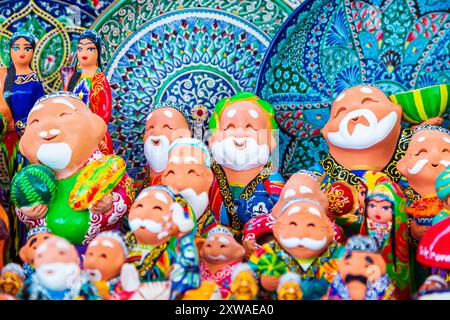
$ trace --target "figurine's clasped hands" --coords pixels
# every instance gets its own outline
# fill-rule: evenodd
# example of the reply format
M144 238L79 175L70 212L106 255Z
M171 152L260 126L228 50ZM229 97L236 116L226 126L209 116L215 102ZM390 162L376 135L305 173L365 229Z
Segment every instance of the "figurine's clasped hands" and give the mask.
M20 210L26 217L32 220L37 220L43 218L46 214L48 210L48 206L44 204L37 204L37 205L26 207L21 207Z

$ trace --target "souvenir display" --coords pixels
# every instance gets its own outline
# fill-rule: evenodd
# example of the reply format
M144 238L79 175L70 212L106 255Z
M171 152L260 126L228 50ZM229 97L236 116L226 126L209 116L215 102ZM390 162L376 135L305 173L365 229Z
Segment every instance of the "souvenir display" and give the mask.
M78 63L75 71L69 79L63 79L63 90L72 92L78 95L94 114L99 115L107 125L111 119L112 101L111 89L108 81L102 71L102 63L101 59L102 53L102 41L100 36L94 31L88 30L81 34L77 44L76 55ZM107 131L99 144L99 149L104 155L113 153L113 147L111 137Z
M35 267L34 262L36 251L37 249L43 241L51 237L52 235L49 229L45 227L34 227L28 231L26 243L21 247L19 254L22 261L25 275L28 277L35 271Z
M233 270L231 277L230 290L232 295L231 300L255 300L259 291L257 281L254 273L249 265L245 263L242 263Z
M232 232L241 237L244 224L253 217L269 213L278 200L284 181L281 175L277 172L274 163L269 159L277 143L275 133L278 126L274 117L274 109L270 104L250 92L241 92L234 96L222 99L216 106L209 122L209 128L211 132L210 145L213 158L212 169L215 177L210 194L210 207L218 223L230 227Z
M210 210L208 196L213 179L213 175L211 171L211 157L205 144L198 139L190 138L179 138L172 142L168 149L168 163L167 167L162 174L160 180L162 184L171 187L180 193L188 203L194 212L197 221L196 226L198 235L205 237L210 230L218 224Z
M150 186L161 184L161 178L163 171L167 168L169 160L168 156L170 144L176 139L181 138L188 138L192 137L190 119L182 105L170 101L166 101L151 106L146 120L144 138L143 136L144 149L144 153L147 163L145 177L143 183L143 188Z
M83 263L83 271L86 278L85 286L89 286L91 290L95 293L95 298L101 298L107 300L111 299L111 295L116 294L121 291L120 282L120 277L121 269L128 255L128 249L125 240L120 233L113 231L106 231L97 235L88 245Z
M77 251L73 245L69 243L66 239L54 236L43 241L36 250L34 261L36 272L26 279L21 291L17 294L20 299L33 300L71 300L79 297L81 290L81 277L80 260Z
M101 231L114 228L118 226L122 218L126 214L134 196L132 181L125 172L120 181L109 194L92 204L86 210L75 210L71 208L70 196L72 192L84 192L97 196L106 194L109 189L109 185L102 185L100 190L96 183L97 179L103 183L108 182L108 175L114 180L120 168L105 168L101 166L89 166L88 169L95 169L95 175L90 176L80 183L83 176L83 170L89 163L102 158L103 154L98 149L99 141L105 136L106 124L97 114L91 112L79 97L71 93L65 92L57 92L45 96L38 100L28 116L29 123L20 142L20 151L34 164L40 163L51 169L56 177L56 195L48 205L39 204L29 207L16 208L16 213L19 219L31 227L38 226L47 226L53 234L69 239L71 243L75 244L80 252L84 252L86 245ZM86 189L72 191L78 186Z
M138 270L140 279L144 282L165 281L171 281L171 298L181 298L186 290L197 288L200 284L199 258L194 240L195 234L195 214L184 198L169 187L163 186L154 186L143 189L130 209L129 222L131 230L126 237L128 245L131 248L126 261L133 264Z
M387 273L396 290L395 294L398 299L409 299L411 292L411 272L410 268L408 223L407 217L405 211L406 199L397 183L388 181L380 182L385 179L378 179L374 184L366 173L367 194L366 199L365 219L362 224L360 234L369 236L376 240L380 248L383 258L386 263Z
M250 256L249 262L253 270L257 273L260 280L260 287L268 292L274 292L278 286L280 277L288 271L298 273L302 279L301 288L304 299L319 299L324 295L337 272L336 263L343 253L343 246L334 241L334 230L328 217L326 209L320 202L307 198L296 198L288 201L278 215L273 227L274 240L265 244Z
M0 293L10 295L14 297L18 294L22 287L25 277L22 267L18 264L14 263L10 263L6 265L1 269L0 278Z
M349 239L345 247L345 252L338 263L338 273L331 284L327 297L330 300L396 300L395 289L388 276L384 259L376 239L371 237L355 235Z
M299 275L291 272L287 272L282 277L281 275L277 290L277 300L302 300L302 292L300 287L301 285L301 279Z
M450 248L448 244L450 239L450 219L446 218L432 226L422 238L418 246L416 259L419 263L432 268L431 273L440 277L448 283L450 283Z
M443 208L441 212L436 215L433 219L432 224L436 223L450 216L450 166L446 166L448 167L436 178L435 188L436 188L437 197L441 200L443 204Z
M208 232L206 240L196 243L199 247L199 254L201 262L200 267L202 281L210 280L216 282L219 287L223 299L227 299L231 297L230 288L231 276L234 270L243 260L245 252L244 248L235 240L232 233L226 227L218 226Z

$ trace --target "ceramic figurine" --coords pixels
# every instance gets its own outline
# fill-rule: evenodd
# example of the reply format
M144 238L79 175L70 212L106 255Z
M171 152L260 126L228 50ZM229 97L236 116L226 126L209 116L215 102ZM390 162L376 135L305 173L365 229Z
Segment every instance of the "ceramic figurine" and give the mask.
M32 275L31 274L35 272L35 267L34 263L35 255L37 249L43 241L53 236L52 235L49 229L45 227L38 227L33 228L28 231L26 243L21 247L19 254L21 259L23 263L23 267L26 278Z
M230 289L232 296L231 300L255 300L257 296L258 292L258 286L256 278L255 280L255 275L250 266L246 263L241 263L234 269L231 278Z
M9 45L10 49L10 63L6 73L3 89L3 94L6 102L11 111L16 131L19 138L22 136L26 127L28 114L37 100L44 95L43 87L36 72L31 69L31 64L37 43L37 39L30 33L16 32L11 37ZM0 73L5 72L3 69Z
M14 297L18 294L22 287L25 277L22 267L18 264L14 263L9 263L3 267L1 271L0 278L0 293L10 295Z
M277 300L301 300L303 295L301 288L301 277L297 274L292 272L288 272L281 276L280 279L277 290Z
M411 280L410 262L408 242L408 220L405 212L406 200L399 185L393 182L386 181L382 178L368 178L369 174L375 174L369 171L365 176L367 183L366 208L366 215L361 228L361 234L370 236L377 241L387 266L387 273L396 290L396 296L399 299L408 299L410 295ZM371 180L379 181L374 183L369 182Z
M300 197L309 198L318 202L330 212L329 200L325 194L321 189L319 179L314 173L306 170L301 170L291 176L282 189L279 200L274 206L270 214L257 216L249 220L244 227L244 231L243 244L248 256L260 247L264 243L273 239L272 230L275 219L272 217L279 215L280 211L289 200ZM335 231L335 238L338 242L342 234L340 227L333 223L334 219L329 216ZM342 199L341 195L338 199Z
M229 299L231 294L229 288L233 271L243 260L245 252L244 248L235 240L232 233L225 227L217 226L208 232L207 238L203 241L196 243L199 247L199 254L201 261L200 268L202 281L213 280L219 287L223 299Z
M202 280L200 287L196 288L197 289L192 289L186 292L183 298L183 300L222 300L222 294L220 293L220 289L218 284L214 281Z
M86 30L80 36L78 41L76 54L78 62L77 69L70 78L63 86L63 90L72 92L79 96L92 112L100 116L104 121L106 125L110 122L112 107L112 102L111 89L109 83L102 70L102 63L101 59L102 51L102 41L100 36L95 32L91 30ZM104 155L113 153L112 139L107 131L99 144L99 149Z
M378 245L378 242L373 238L365 236L353 236L348 241L345 248L345 253L338 263L338 273L331 284L328 294L328 300L395 300L395 288L391 283L388 275L386 272L386 265Z
M34 164L39 163L51 169L56 178L56 195L47 205L37 204L42 207L36 213L36 206L16 208L16 213L19 219L31 227L44 225L49 228L53 234L63 237L76 245L80 253L84 253L86 246L99 232L117 227L131 204L134 194L132 182L120 164L123 160L116 156L105 156L98 150L98 146L106 131L106 123L96 114L91 112L78 96L68 92L57 92L45 96L38 100L28 116L29 123L20 142L20 151ZM43 184L47 184L46 190L50 190L51 178L40 175ZM40 184L34 184L32 192L41 195Z
M106 231L97 235L89 244L87 248L83 264L84 273L87 279L85 284L91 287L96 297L109 300L113 294L117 293L121 290L120 283L120 274L122 266L125 262L128 255L128 250L126 242L120 233L115 231Z
M9 236L9 219L7 214L1 205L0 206L0 268L2 268L5 262L5 259L4 254L6 246L6 242Z
M160 185L147 188L140 193L130 210L129 221L131 231L127 236L128 246L132 248L129 253L126 261L136 266L142 282L171 281L171 299L180 299L186 290L197 288L200 284L199 258L194 240L195 234L195 215L184 198L168 187Z
M448 283L450 283L450 246L448 245L450 240L450 218L446 218L441 221L433 225L425 234L418 245L416 258L419 263L432 268L431 274L439 276Z
M419 289L415 297L415 299L417 299L421 300L426 299L425 297L429 298L437 293L444 292L449 292L449 285L445 280L440 277L436 275L432 275L426 278L426 279Z
M26 280L22 289L18 296L20 299L33 300L71 300L79 297L81 288L81 271L79 266L80 260L77 251L73 245L69 243L66 239L54 236L43 241L36 250L34 262L37 271Z
M241 92L232 97L223 99L217 104L209 122L211 136L209 141L213 158L212 170L215 176L210 195L210 207L218 223L225 226L229 226L238 237L242 236L242 230L245 223L253 217L271 212L272 208L278 200L284 181L282 177L277 171L270 157L276 145L275 133L278 127L274 115L274 109L270 104L250 92Z
M147 118L145 128L145 133L143 138L144 148L144 154L147 161L146 173L143 183L143 188L150 186L161 184L161 178L163 171L167 168L168 162L168 152L170 144L176 139L181 138L191 138L192 134L189 117L182 105L170 101L166 101L151 106Z
M411 129L401 129L402 108L389 100L387 96L379 88L363 85L365 86L356 86L346 90L339 94L331 106L330 117L322 132L329 148L329 153L311 169L316 173L324 176L321 187L326 190L336 181L343 181L358 189L363 174L368 170L384 171L394 182L401 182L405 187L406 185L396 167L397 160L403 156L406 150L408 140L412 133ZM361 220L356 218L353 223L346 223L345 218L337 221L348 235L357 234L361 225ZM354 215L359 216L358 211Z
M217 225L209 207L209 200L208 196L213 179L213 175L211 171L211 158L208 150L205 144L198 139L190 138L181 138L173 141L169 147L168 152L168 164L161 177L162 184L171 187L182 195L186 200L194 211L197 221L196 229L198 235L205 237L208 232Z
M446 166L448 167L436 178L435 187L437 194L438 198L442 201L443 205L443 209L439 214L434 217L432 223L434 224L450 216L450 166Z
M318 201L308 198L298 198L289 200L279 212L273 227L274 240L265 244L250 257L249 263L254 271L259 275L261 288L270 293L275 291L278 286L280 277L288 271L298 273L302 279L301 289L304 295L304 299L320 299L326 292L337 271L336 262L341 257L344 248L334 240L334 230L328 217L326 208Z

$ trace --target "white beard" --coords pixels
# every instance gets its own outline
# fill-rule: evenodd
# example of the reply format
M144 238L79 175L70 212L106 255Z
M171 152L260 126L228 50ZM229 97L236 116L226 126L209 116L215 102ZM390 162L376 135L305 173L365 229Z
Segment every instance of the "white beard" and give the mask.
M49 143L40 145L37 151L37 159L43 164L48 167L52 169L59 170L66 168L69 164L71 160L72 154L72 148L66 143L62 142L60 143Z
M168 151L170 144L169 140L164 134L159 136L149 136L144 143L144 154L148 162L151 169L156 172L159 173L165 170L167 166L168 162ZM159 139L161 143L157 146L153 145L152 139Z
M349 149L366 149L372 147L386 138L393 130L397 121L397 114L394 112L389 113L388 115L378 122L376 115L370 109L357 109L347 114L339 124L339 131L335 132L329 132L327 137L330 143L338 147ZM362 115L369 123L369 127L358 123L355 127L351 136L348 130L348 124L351 119Z
M180 193L186 200L189 204L193 210L195 214L197 220L202 216L209 204L209 200L208 195L206 192L202 192L199 196L192 188L188 188L180 192Z
M73 263L51 263L43 265L36 269L36 274L39 280L44 287L53 290L61 291L67 289L71 289L75 281L80 275L80 269L78 265ZM52 271L52 273L48 275L47 271Z
M215 160L221 165L234 170L241 171L255 168L259 166L264 165L268 162L270 155L270 150L268 144L258 145L256 140L248 137L242 138L228 137L221 141L217 141L211 145L211 152ZM240 150L236 148L234 141L242 143L245 142L246 146L244 150Z

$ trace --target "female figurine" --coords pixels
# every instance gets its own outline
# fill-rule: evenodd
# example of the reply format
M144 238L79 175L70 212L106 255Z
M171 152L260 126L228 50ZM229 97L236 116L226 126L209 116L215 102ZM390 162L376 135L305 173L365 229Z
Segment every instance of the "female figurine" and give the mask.
M73 92L79 95L85 104L87 104L91 111L97 114L104 120L106 124L110 121L112 106L111 88L101 68L101 56L102 42L100 36L93 31L87 30L81 34L77 47L77 57L78 63L76 71L65 84L63 90ZM113 153L112 141L108 131L99 146L99 149L104 155Z
M10 42L10 63L6 72L6 76L4 82L3 94L6 102L11 111L14 123L15 129L19 138L22 136L26 125L28 114L37 100L44 95L43 87L36 72L31 69L31 63L36 45L37 39L30 33L17 32L12 35Z
M361 230L361 235L369 235L377 240L381 248L382 255L387 265L387 274L396 288L396 296L400 299L405 299L409 298L411 281L410 274L408 240L408 221L405 211L406 199L397 183L380 180L384 182L367 183L366 210L366 215Z

